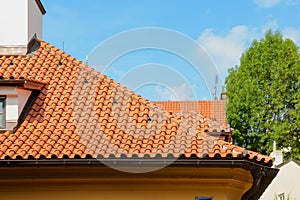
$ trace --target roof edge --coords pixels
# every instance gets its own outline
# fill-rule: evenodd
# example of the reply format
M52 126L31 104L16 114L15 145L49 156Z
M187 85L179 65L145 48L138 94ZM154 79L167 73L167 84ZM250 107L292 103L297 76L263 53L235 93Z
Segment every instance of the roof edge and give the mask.
M276 168L280 168L287 164L291 162L293 162L299 166L300 166L300 161L297 160L293 158L290 158L290 159L276 166Z
M42 90L43 86L44 88L45 83L40 82L36 81L26 80L24 84L24 88L26 89L35 90Z
M31 80L21 79L0 79L0 86L20 86L26 88L24 89L35 90L40 90L44 87L45 83L40 82Z
M35 1L37 4L43 16L46 12L46 11L41 1L39 0L35 0Z
M165 158L160 158L60 158L55 158L23 159L4 159L0 160L0 167L9 167L40 166L76 166L90 166L94 165L98 166L105 165L102 163L107 163L112 162L113 164L128 165L132 166L135 164L142 166L146 166L149 164L154 165L152 164L171 163L167 166L187 166L204 167L202 166L218 167L222 166L227 167L240 167L243 165L260 167L272 169L276 171L279 170L271 167L241 158L237 159L233 159L199 158L179 158L175 160L172 158Z

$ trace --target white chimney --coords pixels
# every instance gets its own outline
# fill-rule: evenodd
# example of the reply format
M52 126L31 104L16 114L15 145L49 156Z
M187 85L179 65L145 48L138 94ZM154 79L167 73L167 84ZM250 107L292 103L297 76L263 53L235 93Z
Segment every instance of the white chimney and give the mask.
M25 55L28 50L28 45L30 41L33 37L42 38L42 15L46 13L46 12L40 0L0 0L0 22L1 26L0 37L0 55Z
M273 144L273 152L269 155L274 158L275 158L275 160L273 164L273 167L275 167L282 163L283 161L283 155L281 150L276 150L276 142L274 139Z

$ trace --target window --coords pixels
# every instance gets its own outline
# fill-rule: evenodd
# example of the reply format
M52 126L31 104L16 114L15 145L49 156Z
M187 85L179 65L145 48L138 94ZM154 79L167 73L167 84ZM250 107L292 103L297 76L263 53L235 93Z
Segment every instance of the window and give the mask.
M195 200L212 200L212 197L196 197Z
M279 199L280 200L285 200L285 196L284 193L282 193L278 195Z
M0 129L5 129L6 127L6 111L5 113L6 109L6 96L0 96Z

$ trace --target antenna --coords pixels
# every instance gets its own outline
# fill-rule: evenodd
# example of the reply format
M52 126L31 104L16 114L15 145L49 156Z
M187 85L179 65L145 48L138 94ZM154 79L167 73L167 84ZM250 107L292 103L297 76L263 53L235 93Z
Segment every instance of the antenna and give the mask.
M218 77L216 74L215 79L214 92L213 94L214 100L217 100L217 89L218 81Z
M62 49L64 52L64 40L62 43Z
M88 65L88 56L86 56L85 59L85 64Z

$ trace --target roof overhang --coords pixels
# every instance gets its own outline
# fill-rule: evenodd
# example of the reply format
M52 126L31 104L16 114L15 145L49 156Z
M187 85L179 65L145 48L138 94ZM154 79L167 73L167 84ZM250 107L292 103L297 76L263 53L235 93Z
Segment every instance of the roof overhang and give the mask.
M17 86L25 89L32 90L41 90L45 84L40 82L27 80L23 79L0 79L0 86Z
M262 194L271 182L278 172L278 169L272 168L255 163L246 160L240 159L200 159L186 158L182 159L180 158L174 161L167 158L153 159L141 159L137 158L133 159L128 159L105 158L101 159L45 159L23 160L1 160L0 163L1 172L5 172L4 168L19 168L21 169L25 167L27 168L58 167L66 167L69 169L81 167L79 168L83 169L93 167L105 167L109 166L128 167L152 167L156 165L161 165L170 162L167 168L176 167L185 168L190 167L199 168L199 170L206 168L230 168L228 169L238 168L247 170L251 172L253 179L253 183L251 188L243 195L242 199L245 200L254 199L258 199Z
M43 15L47 12L46 11L43 5L40 0L35 0L35 1L37 4L40 10Z

